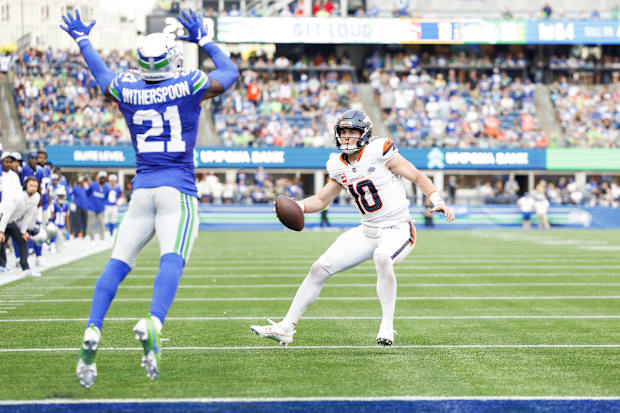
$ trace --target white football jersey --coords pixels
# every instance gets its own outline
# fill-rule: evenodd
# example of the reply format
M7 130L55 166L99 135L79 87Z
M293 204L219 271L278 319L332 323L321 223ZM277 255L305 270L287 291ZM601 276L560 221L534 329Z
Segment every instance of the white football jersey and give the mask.
M346 154L330 158L326 165L329 176L345 188L352 196L362 216L362 223L369 226L378 227L388 227L410 219L409 202L400 176L390 171L384 164L398 154L398 149L391 139L381 138L373 140L363 147L357 161L350 163Z

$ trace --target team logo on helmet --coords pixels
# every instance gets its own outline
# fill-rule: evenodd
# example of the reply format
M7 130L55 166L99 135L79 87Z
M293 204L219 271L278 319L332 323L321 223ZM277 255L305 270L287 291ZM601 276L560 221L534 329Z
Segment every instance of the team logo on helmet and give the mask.
M138 56L137 61L139 68L138 72L141 78L148 81L160 81L172 78L183 68L183 53L181 49L174 40L161 33L154 33L148 35L143 39L138 48Z

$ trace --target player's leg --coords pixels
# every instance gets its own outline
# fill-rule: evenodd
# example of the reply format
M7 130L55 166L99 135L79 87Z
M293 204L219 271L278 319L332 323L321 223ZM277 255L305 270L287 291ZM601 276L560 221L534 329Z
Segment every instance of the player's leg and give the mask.
M396 277L394 271L394 265L402 260L414 249L416 237L415 228L412 222L400 223L397 227L388 228L384 229L381 238L379 245L374 252L373 256L377 273L377 284L376 288L382 309L382 319L377 339L378 344L383 345L392 345L394 340L393 337L393 320L395 308L397 286Z
M97 224L100 237L102 241L105 239L105 232L104 217L104 213L102 210L101 212L97 212L95 215L97 220Z
M139 252L152 237L154 232L154 218L153 193L151 189L137 189L133 194L126 214L120 227L110 260L99 277L94 290L88 322L79 356L76 373L79 383L87 388L93 385L97 374L95 361L103 320L116 294L118 287L135 264L136 258Z
M86 227L86 232L92 241L93 240L94 240L96 225L96 217L95 212L91 210L87 210Z
M376 248L378 239L364 235L362 225L348 231L341 235L337 239L311 267L308 274L300 286L295 296L287 314L281 322L268 326L250 326L253 332L264 338L271 338L285 345L293 341L294 328L306 309L316 300L328 278L332 275L355 266L371 258L373 250Z
M140 320L134 329L137 338L141 340L144 351L142 366L145 370L148 378L157 379L159 374L161 329L176 294L185 263L189 258L192 248L198 234L199 222L197 198L183 193L172 187L161 187L156 189L155 202L156 210L155 227L160 246L160 262L159 271L154 281L153 296L149 317Z

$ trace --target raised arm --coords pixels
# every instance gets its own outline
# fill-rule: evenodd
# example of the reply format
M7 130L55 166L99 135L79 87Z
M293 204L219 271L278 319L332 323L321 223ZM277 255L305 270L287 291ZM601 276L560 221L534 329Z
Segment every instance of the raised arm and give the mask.
M454 221L454 213L451 208L445 205L432 181L426 175L421 172L412 164L401 155L397 154L385 164L390 171L403 177L411 181L417 185L430 200L433 204L433 208L431 209L431 213L438 212L444 213L448 222Z
M189 10L189 14L184 11L177 18L184 27L188 31L188 35L179 38L183 40L196 43L205 50L215 64L216 68L208 74L210 84L202 96L202 100L208 99L219 95L223 93L233 85L239 76L238 70L234 64L230 59L213 41L209 41L203 21L203 17L201 13L196 14L193 10Z
M113 71L109 70L99 55L94 49L90 41L88 36L91 29L95 25L96 21L92 21L89 25L85 25L81 20L79 10L75 10L75 17L70 13L62 17L65 25L60 25L60 28L67 32L76 42L80 48L81 53L90 71L94 77L103 93L110 94L107 90L115 75Z
M328 181L325 185L317 194L304 199L301 201L297 201L304 212L305 213L311 213L323 210L336 198L342 189L342 186L338 182L331 178Z

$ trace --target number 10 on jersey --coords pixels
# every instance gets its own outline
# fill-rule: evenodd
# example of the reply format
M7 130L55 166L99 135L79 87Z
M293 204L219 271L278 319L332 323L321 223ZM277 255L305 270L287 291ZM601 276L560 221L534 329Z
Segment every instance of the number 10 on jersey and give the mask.
M357 183L354 188L353 184L348 185L348 189L351 194L354 198L358 208L363 215L367 212L373 212L379 210L382 206L382 202L375 186L371 180L365 180ZM366 199L366 189L371 195L373 200L373 204L371 206Z

